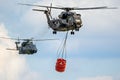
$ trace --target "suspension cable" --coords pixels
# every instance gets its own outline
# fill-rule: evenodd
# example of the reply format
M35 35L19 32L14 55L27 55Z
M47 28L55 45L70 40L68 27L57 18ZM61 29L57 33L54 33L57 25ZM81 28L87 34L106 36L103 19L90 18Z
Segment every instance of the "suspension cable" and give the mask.
M58 49L57 54L58 52L58 57L65 58L66 58L67 54L66 45L68 34L68 30L65 36L65 37L60 45L60 47Z

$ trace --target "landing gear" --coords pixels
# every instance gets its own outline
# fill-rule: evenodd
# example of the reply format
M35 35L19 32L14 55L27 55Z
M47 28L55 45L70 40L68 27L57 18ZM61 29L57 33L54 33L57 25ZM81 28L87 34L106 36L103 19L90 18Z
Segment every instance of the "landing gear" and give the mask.
M71 31L71 35L74 35L74 33L75 32Z
M79 31L79 28L76 28L75 31Z
M57 34L57 32L55 31L53 31L53 34Z

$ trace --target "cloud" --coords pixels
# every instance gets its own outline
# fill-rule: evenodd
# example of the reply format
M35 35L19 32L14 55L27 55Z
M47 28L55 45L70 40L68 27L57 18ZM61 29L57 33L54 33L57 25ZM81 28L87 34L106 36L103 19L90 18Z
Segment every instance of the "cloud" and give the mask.
M11 47L11 48L14 47L13 41L4 39L0 39L0 50L1 48L0 53L0 79L3 80L18 80L19 78L19 76L23 71L26 65L25 60L24 58L19 56L17 53L18 52L7 51L6 48ZM0 36L3 37L8 37L9 39L8 33L3 23L1 23L0 26Z
M48 30L48 27L46 23L46 19L44 14L41 14L38 12L31 11L33 10L31 9L24 14L26 15L23 15L22 19L21 17L21 22L25 25L27 29L32 30L30 31L34 34L44 34L45 31Z
M111 76L98 76L94 77L91 77L81 78L77 80L120 80L120 77L118 76L113 76L115 77Z
M78 79L80 80L113 80L111 76L98 76L97 77L93 77L83 78Z
M40 73L34 72L35 71L31 72L27 73L27 75L21 80L41 80L42 79L40 75Z
M112 79L114 80L120 80L120 74L119 74Z
M8 48L15 48L15 45L13 41L9 39L4 39L0 38L0 80L22 80L20 79L25 80L37 80L38 77L39 79L38 75L39 74L33 71L31 71L27 65L25 57L22 57L24 56L18 54L18 52L14 51L10 51L5 49ZM3 23L0 23L0 37L4 37L11 38L8 36L8 32L5 27Z

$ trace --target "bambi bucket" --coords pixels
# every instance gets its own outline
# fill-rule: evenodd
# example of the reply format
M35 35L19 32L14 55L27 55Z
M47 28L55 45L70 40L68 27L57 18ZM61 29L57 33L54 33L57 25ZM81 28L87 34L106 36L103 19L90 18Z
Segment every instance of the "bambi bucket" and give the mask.
M66 67L66 60L62 58L58 58L56 64L55 68L56 70L56 71L60 72L64 72Z

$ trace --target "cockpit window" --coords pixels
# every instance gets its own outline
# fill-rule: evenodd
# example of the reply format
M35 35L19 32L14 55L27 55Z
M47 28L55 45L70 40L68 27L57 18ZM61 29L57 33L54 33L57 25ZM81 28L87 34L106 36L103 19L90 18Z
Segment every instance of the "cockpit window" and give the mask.
M66 19L68 15L67 14L63 14L62 17L62 19Z

